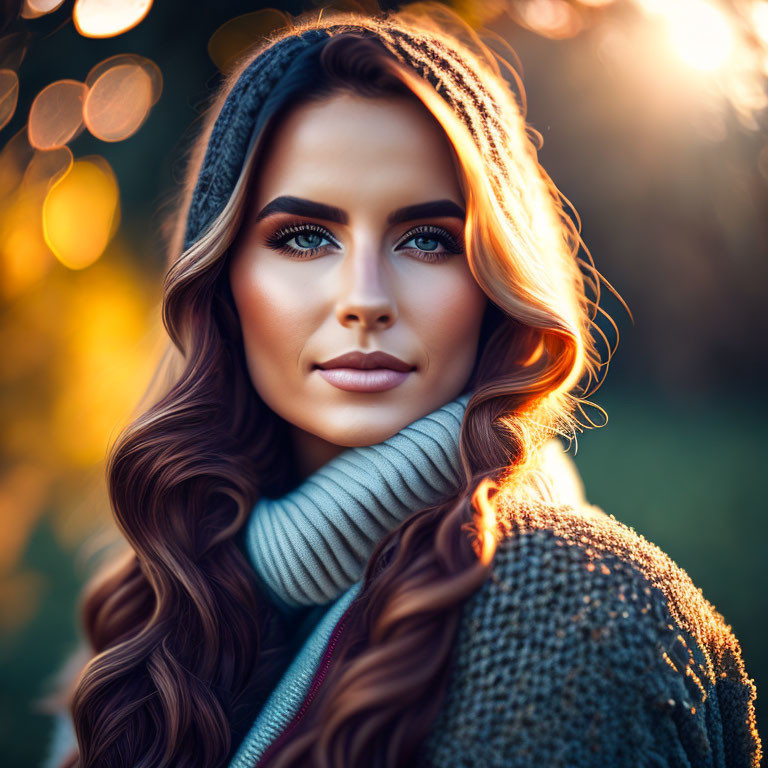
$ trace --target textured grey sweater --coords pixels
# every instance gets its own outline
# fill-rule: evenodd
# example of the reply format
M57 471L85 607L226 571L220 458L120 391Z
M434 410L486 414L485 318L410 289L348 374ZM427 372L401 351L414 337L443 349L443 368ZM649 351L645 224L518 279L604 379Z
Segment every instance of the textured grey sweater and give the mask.
M761 747L755 724L753 681L746 675L739 644L723 618L671 558L630 528L590 506L522 504L503 492L498 497L498 512L504 533L495 554L491 576L465 604L453 656L447 695L430 735L421 746L417 765L427 768L523 768L555 767L751 768L760 765ZM314 629L311 653L299 654L264 711L274 714L288 701L294 713L322 678L321 662L333 659L328 640L344 626L342 608L354 609L355 584L329 607ZM233 765L252 766L292 720L288 716L248 733ZM54 744L50 758L72 744L68 723L61 719L59 744Z
M723 618L677 565L655 545L595 507L524 504L502 494L498 504L504 533L496 551L491 578L465 604L453 656L446 699L415 763L422 768L625 768L746 768L760 765L761 745L755 726L754 685L745 672L739 645ZM272 718L287 704L296 715L316 691L332 658L333 641L343 630L345 604L355 611L356 584L333 605L316 630L321 646L297 661L241 746L232 768L264 765L265 748L291 729L292 717Z
M448 695L418 764L427 768L570 766L577 767L633 766L716 768L760 765L761 748L755 725L753 682L745 673L739 645L725 621L680 568L657 547L612 517L593 513L589 507L520 506L510 499L502 513L507 534L496 553L493 575L465 606Z

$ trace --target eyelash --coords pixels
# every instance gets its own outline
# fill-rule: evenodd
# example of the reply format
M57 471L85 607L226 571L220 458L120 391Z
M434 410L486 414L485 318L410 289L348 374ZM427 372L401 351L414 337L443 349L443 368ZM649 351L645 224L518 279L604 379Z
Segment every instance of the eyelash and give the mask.
M403 235L400 241L402 248L402 243L406 242L422 234L431 236L431 239L437 240L446 250L442 252L431 252L415 248L408 249L419 251L423 260L431 263L445 261L453 255L462 253L464 249L462 244L449 231L434 225L420 225L413 228Z
M334 239L330 232L322 226L313 224L289 224L278 229L266 237L265 240L267 246L283 253L300 258L311 258L326 245L317 246L309 249L297 249L287 245L288 241L298 234L307 233L316 233L331 241L331 243L336 244Z
M316 224L288 224L276 230L265 238L265 242L268 247L298 259L309 259L315 256L321 249L326 247L328 243L312 248L298 249L286 244L295 236L304 233L316 233L329 240L331 244L338 245L330 232L325 228ZM420 235L432 235L446 250L442 252L429 252L414 247L407 250L418 251L422 260L431 263L447 260L452 255L462 253L464 249L462 243L455 238L449 231L434 225L419 225L406 232L400 239L400 245L398 249L402 248L402 244Z

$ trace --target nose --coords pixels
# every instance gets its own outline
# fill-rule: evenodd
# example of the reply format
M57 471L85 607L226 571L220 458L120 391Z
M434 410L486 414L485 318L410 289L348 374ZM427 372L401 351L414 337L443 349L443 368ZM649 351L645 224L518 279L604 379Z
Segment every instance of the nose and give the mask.
M384 267L377 253L370 251L358 254L352 253L348 254L348 262L344 277L343 284L336 306L336 316L339 323L348 328L360 328L366 330L383 330L391 326L397 318L397 306L390 286L382 272Z

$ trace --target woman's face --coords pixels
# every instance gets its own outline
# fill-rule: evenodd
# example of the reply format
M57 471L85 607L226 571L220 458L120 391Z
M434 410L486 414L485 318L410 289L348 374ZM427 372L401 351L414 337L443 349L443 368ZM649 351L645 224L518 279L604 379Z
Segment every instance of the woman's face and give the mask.
M345 447L379 443L462 393L473 367L486 298L472 276L463 250L464 204L447 137L424 107L408 97L366 98L345 92L293 108L274 133L259 168L253 199L231 257L230 282L242 328L247 365L253 385L266 404L293 426L298 456L305 472L312 471Z

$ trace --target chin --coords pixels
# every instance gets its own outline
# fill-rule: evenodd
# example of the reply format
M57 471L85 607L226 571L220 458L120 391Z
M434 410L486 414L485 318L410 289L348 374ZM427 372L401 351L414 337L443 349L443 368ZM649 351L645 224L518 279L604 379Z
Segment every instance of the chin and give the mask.
M356 413L351 408L333 409L327 421L310 426L308 430L329 443L345 447L358 447L378 444L390 438L424 414L418 409L414 409L412 401L409 408L396 407L392 408L378 407L375 414L370 412Z
M337 428L314 433L331 444L346 447L359 447L377 444L383 442L398 433L398 432L411 421L404 424L387 428L380 425L370 426L351 427L339 430Z

